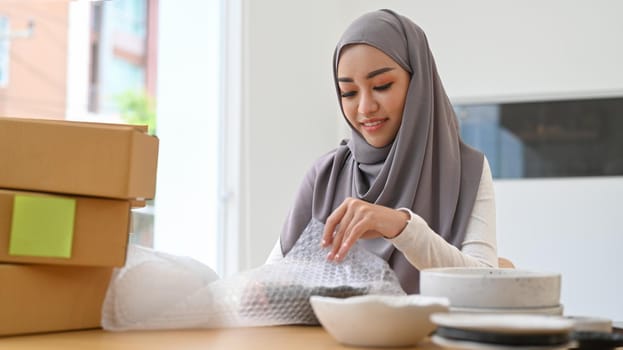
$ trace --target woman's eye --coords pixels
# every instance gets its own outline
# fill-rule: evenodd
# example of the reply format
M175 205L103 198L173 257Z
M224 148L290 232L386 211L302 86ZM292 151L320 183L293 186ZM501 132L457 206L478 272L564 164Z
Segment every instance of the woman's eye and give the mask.
M347 91L345 92L341 92L341 96L342 98L346 98L350 97L355 96L356 92L357 91Z
M388 89L392 86L393 82L391 82L383 85L377 86L374 87L374 90L379 91L387 90Z

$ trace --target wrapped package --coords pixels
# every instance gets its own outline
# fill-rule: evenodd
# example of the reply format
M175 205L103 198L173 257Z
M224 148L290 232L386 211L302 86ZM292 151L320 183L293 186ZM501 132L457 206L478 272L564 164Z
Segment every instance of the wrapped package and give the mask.
M102 325L105 329L114 331L146 329L202 328L241 327L298 324L319 324L308 301L311 295L342 297L368 294L405 295L396 276L385 261L356 244L343 261L338 263L325 259L329 248L321 248L320 242L324 225L312 219L288 255L282 260L239 273L230 277L220 279L212 269L194 260L170 255L135 246L130 249L126 266L115 271L104 302L102 316Z

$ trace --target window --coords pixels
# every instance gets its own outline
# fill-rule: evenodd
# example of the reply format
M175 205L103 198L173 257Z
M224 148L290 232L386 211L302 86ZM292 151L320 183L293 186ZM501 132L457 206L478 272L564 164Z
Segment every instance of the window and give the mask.
M134 210L132 242L177 255L190 256L207 264L216 270L220 270L217 245L219 232L219 201L217 189L220 173L219 169L221 97L220 92L221 25L219 0L188 1L182 6L172 1L113 0L92 4L93 30L91 50L98 56L92 57L91 82L91 109L102 118L121 117L122 121L128 122L130 117L138 112L148 115L157 115L156 134L160 140L156 199L145 208ZM155 111L147 110L151 97L155 102Z
M221 38L221 0L186 0L183 6L173 1L145 0L109 0L105 1L18 1L0 2L0 111L6 116L112 123L134 123L149 124L158 120L157 128L152 128L160 140L156 198L144 208L133 209L132 242L175 254L189 256L201 261L218 271L224 268L218 264L224 258L219 255L220 205L218 183L221 178L222 127L221 54L224 45Z
M595 99L473 105L460 105L455 108L461 127L461 133L465 142L483 151L489 160L494 178L574 177L579 176L623 176L623 98Z
M220 272L222 267L218 265L219 214L219 189L220 173L219 158L222 136L220 132L222 100L221 95L221 0L198 0L185 2L183 6L173 1L160 1L159 17L157 110L158 116L158 136L160 140L160 149L155 210L154 245L156 249L176 254L190 256L201 261Z

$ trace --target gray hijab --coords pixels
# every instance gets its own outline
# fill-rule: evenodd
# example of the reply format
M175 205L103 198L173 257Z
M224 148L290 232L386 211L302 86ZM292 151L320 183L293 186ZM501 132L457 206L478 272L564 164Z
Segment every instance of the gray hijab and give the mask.
M312 217L323 222L346 197L354 197L391 208L409 208L424 219L432 229L447 241L460 249L474 204L482 173L483 155L461 142L456 116L441 83L424 31L410 20L389 10L380 10L360 16L345 31L335 50L333 63L334 79L339 101L340 95L337 79L337 69L342 48L352 44L367 44L383 51L411 75L400 128L393 143L381 148L372 147L352 126L352 139L341 143L338 148L320 158L306 175L281 234L282 253L287 254ZM403 289L408 293L419 293L419 271L385 238L360 240L364 247L388 261L400 280Z

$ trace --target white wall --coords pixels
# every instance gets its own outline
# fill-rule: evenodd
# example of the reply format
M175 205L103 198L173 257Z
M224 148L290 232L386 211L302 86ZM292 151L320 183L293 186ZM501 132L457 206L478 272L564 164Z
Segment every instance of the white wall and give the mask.
M623 11L623 2L616 0L583 1L579 0L552 0L548 1L528 0L519 2L507 0L425 0L421 1L387 0L382 2L371 0L343 0L338 2L341 19L347 23L362 13L381 8L391 8L411 18L423 28L426 33L447 92L454 102L501 101L601 95L623 95L623 22L619 18Z
M284 0L245 0L244 4L246 20L243 73L245 86L242 119L245 136L241 168L245 181L243 204L245 213L241 218L241 269L261 264L278 236L284 219L302 175L315 158L336 145L337 138L344 133L331 80L331 57L333 47L342 31L350 21L364 12L382 7L392 8L414 19L426 31L448 94L454 102L509 101L587 96L623 96L623 22L619 18L623 10L623 1L575 1L441 0L388 0L381 3L373 0L357 0L293 2ZM623 321L623 309L614 294L623 273L616 271L614 254L621 245L622 231L616 223L617 193L621 180L547 180L548 186L537 187L539 182L497 182L498 220L501 252L521 266L563 271L563 299L569 312L609 316ZM591 275L581 284L589 268L611 266L611 277ZM534 254L537 250L552 246L554 241L561 244L547 254ZM599 227L592 239L586 239L589 230L598 221ZM536 211L529 203L547 203L546 210ZM570 252L585 253L574 261ZM525 215L515 215L517 202ZM570 210L569 206L574 201L581 205ZM529 232L533 242L522 239ZM569 223L569 219L578 220L577 224ZM562 241L560 234L570 238Z
M332 27L337 21L333 14L332 1L247 0L243 3L245 19L243 57L243 92L242 131L243 135L241 172L242 200L240 231L240 269L256 266L263 262L279 236L283 223L303 175L315 159L337 145L338 113L331 72L331 58L334 44L340 32Z
M595 178L520 180L498 180L495 184L497 216L498 247L500 255L510 258L518 268L562 273L561 301L565 309L565 314L607 317L616 320L623 320L623 299L620 294L623 289L623 259L620 254L623 249L623 228L619 222L623 212L623 176Z

